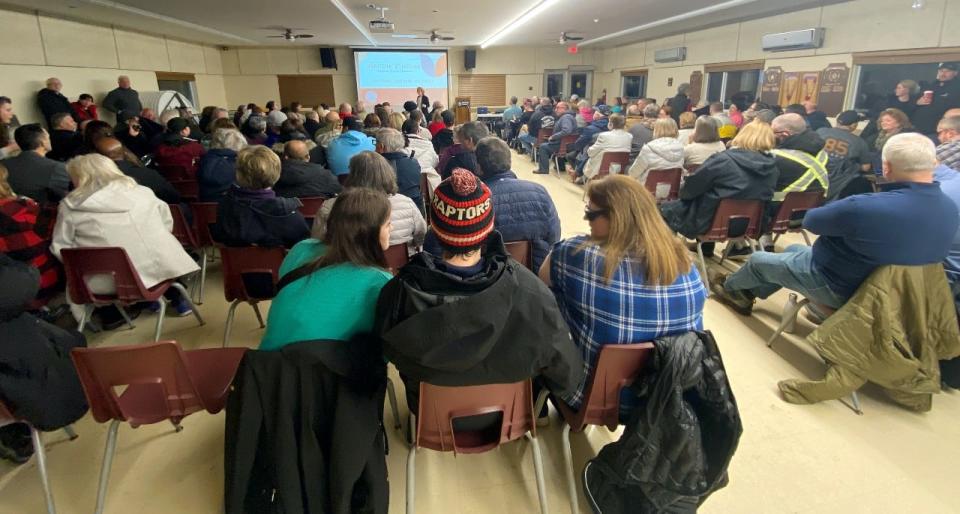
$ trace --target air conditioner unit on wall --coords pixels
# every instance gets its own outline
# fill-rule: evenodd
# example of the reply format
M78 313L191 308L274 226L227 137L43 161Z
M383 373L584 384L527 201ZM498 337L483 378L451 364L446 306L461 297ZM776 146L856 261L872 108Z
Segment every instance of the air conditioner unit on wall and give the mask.
M764 51L775 52L808 49L813 49L822 47L824 41L825 29L821 27L774 34L767 34L762 37L762 48Z
M659 63L676 62L685 60L686 56L686 46L659 50L655 50L655 62Z

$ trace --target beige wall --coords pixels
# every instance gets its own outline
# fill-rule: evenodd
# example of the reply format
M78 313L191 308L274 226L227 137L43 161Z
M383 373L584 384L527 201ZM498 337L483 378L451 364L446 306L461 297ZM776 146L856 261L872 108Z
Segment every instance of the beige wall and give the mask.
M315 47L287 48L237 48L221 51L222 71L227 105L234 109L237 105L253 102L261 105L270 100L280 101L277 75L290 75L307 74L332 75L336 101L354 103L356 99L356 83L352 50L338 47L335 51L338 69L322 69L319 49Z

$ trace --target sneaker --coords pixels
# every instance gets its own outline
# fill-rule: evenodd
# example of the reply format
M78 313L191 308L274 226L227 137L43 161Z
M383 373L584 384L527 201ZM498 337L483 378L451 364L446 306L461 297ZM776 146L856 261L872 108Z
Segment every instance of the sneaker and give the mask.
M754 300L745 291L729 291L725 289L724 285L727 275L719 275L715 278L711 278L711 290L715 299L729 306L736 312L744 316L751 316Z
M759 240L759 243L765 252L771 253L775 252L775 246L772 238L768 235L762 235Z
M17 423L0 428L0 458L19 464L23 464L30 460L34 452L32 441L29 429L25 424L20 423Z
M747 245L736 243L730 243L734 245L727 255L727 258L740 258L748 256L752 254L753 250Z
M157 313L159 313L160 309L160 302L158 301L151 301L153 302L149 302L145 308L148 312L156 314Z
M190 303L184 299L179 299L181 300L172 303L177 317L184 317L193 314L193 310Z

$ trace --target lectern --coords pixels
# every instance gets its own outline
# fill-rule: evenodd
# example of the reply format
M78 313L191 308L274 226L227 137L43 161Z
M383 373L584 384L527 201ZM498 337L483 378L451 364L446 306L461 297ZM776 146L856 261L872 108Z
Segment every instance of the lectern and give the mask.
M470 97L455 97L455 124L460 125L471 121L471 101Z

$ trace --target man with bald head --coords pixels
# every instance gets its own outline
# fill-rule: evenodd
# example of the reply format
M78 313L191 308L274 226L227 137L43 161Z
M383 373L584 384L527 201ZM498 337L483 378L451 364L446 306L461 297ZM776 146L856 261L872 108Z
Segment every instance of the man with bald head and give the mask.
M131 87L131 83L129 77L125 75L118 76L118 87L109 92L102 103L102 106L109 111L115 113L118 123L125 122L129 117L138 116L143 107L139 98L139 93Z
M80 121L74 112L70 102L61 92L62 86L62 82L57 77L52 77L47 79L45 88L40 90L37 94L37 102L39 110L41 111L49 129L53 130L52 117L59 113L68 113L76 122Z
M310 162L310 151L303 140L291 140L285 144L283 154L280 176L273 188L277 195L288 198L311 197L332 198L341 192L342 187L334 175L321 165Z
M157 198L169 204L179 204L182 200L177 190L155 170L141 166L134 155L122 145L120 141L112 137L103 137L96 140L94 144L96 151L114 161L119 169L126 175L132 178L140 185L152 190Z

